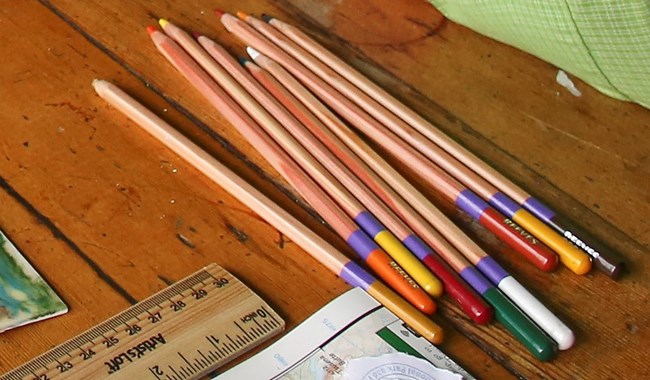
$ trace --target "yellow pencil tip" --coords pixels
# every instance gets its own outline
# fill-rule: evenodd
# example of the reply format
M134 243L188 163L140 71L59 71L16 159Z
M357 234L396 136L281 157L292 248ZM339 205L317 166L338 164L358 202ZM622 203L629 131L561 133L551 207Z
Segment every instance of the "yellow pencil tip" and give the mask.
M163 18L160 18L159 21L159 25L164 29L167 24L169 24L169 21Z

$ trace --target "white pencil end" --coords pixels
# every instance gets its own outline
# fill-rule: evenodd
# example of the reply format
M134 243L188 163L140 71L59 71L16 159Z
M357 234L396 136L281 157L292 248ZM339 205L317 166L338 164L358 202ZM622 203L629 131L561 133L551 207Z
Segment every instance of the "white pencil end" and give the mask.
M247 54L250 56L252 60L254 60L259 56L262 54L250 46L249 45L246 49Z
M106 81L101 79L96 78L92 80L92 85L96 92L100 93L105 87L106 87L107 83Z

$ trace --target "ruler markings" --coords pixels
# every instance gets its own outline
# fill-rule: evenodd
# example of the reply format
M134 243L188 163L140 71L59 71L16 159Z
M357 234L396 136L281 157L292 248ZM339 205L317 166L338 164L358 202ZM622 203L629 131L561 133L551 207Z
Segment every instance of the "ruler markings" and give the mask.
M249 332L249 331L243 329L239 323L237 322L235 322L235 324L245 335L250 341L253 341L253 338Z
M236 348L239 348L236 344L234 340L227 334L225 335L228 340L234 345L235 345Z
M210 359L200 350L197 350L197 352L201 355L202 359L202 365L205 367L209 367L211 363Z
M143 376L154 376L156 380L190 378L203 372L207 373L211 370L266 339L265 334L279 332L285 325L277 322L280 316L266 310L268 306L254 293L229 273L216 265L212 265L176 283L85 332L20 366L4 375L0 375L0 380L11 380L55 378L61 375L89 373L108 376L111 372L123 370L127 373L139 373ZM176 339L189 347L191 356L185 357L180 350L178 354L187 365L173 361L169 356L165 347ZM198 339L202 330L223 331L215 334L202 335L216 351L206 348L207 355L192 345L202 345ZM255 325L243 327L238 320L245 322L252 320ZM265 328L260 330L258 318L264 320ZM137 360L145 356L152 359L142 362ZM162 371L160 364L166 365L169 370ZM223 336L227 341L220 340L217 336ZM153 362L157 364L152 367L147 367ZM188 309L193 312L183 314ZM207 321L211 327L204 326ZM278 325L275 329L267 327Z
M197 369L197 371L199 371L205 367L203 363L199 360L201 358L194 358L194 360L193 364Z
M173 372L175 376L174 379L180 379L180 375L178 373L175 369L176 368L174 368L170 366L168 366L172 372Z

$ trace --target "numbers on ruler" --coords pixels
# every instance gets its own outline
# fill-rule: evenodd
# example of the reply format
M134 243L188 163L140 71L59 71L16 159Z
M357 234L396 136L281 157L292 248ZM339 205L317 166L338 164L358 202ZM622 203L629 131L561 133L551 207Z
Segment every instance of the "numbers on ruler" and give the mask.
M88 360L94 356L95 354L95 352L91 349L84 350L82 347L81 350L80 355L83 361Z
M162 316L160 312L155 312L157 313L150 313L149 317L148 315L148 319L152 324L155 323L159 322L162 320Z
M245 323L253 321L258 317L262 318L266 318L268 315L266 311L262 309L258 309L241 317L241 322Z
M132 325L126 325L127 329L125 330L127 331L129 336L135 335L136 334L141 331L141 327L136 324Z
M194 296L196 300L198 300L204 297L208 294L206 290L202 289L199 289L199 290L192 292L192 296Z
M169 293L163 298L159 298L155 308L151 307L140 314L126 314L130 317L119 320L124 327L118 328L111 327L115 334L100 334L97 339L75 349L67 353L71 360L54 359L45 368L49 373L29 372L29 376L20 378L35 380L50 380L54 372L68 376L75 371L95 361L100 350L104 356L104 350L110 354L119 353L109 362L103 363L108 365L115 364L118 371L121 366L132 362L148 352L153 350L161 343L166 343L159 333L162 342L154 342L150 339L157 340L157 335L147 340L129 345L133 336L152 331L151 325L161 322L165 319L172 318L178 312L191 309L194 301L210 302L202 299L209 300L210 296L215 289L222 289L236 283L220 274L207 273L207 278L203 278L186 285L184 289L179 286L177 292ZM159 364L146 367L152 375L161 380L167 376L167 372L160 363ZM245 314L244 319L251 322L258 318L268 317L266 311L262 309L255 310ZM122 350L118 347L130 345ZM156 326L153 331L157 332L158 328Z
M102 342L106 348L109 348L119 343L119 339L118 339L115 337L110 337L108 338L107 338Z
M180 311L187 305L182 301L171 301L170 308L174 311Z
M56 367L60 372L61 373L67 372L69 370L73 368L73 364L68 361L64 361L66 362L58 363Z
M217 278L212 284L218 288L221 288L225 286L229 283L228 279L224 278Z
M150 372L155 375L157 379L160 379L163 375L164 377L164 373L162 369L160 369L159 365L155 365L153 366L148 368Z

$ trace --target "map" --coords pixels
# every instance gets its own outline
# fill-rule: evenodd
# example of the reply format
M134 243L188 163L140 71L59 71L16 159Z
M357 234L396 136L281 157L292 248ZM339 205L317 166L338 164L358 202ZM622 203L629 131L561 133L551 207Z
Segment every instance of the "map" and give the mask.
M215 378L219 380L234 379L279 379L286 380L325 379L330 380L346 379L389 380L395 379L442 380L474 379L473 377L431 343L411 332L400 319L360 289L354 288L331 302L275 343L255 356Z

